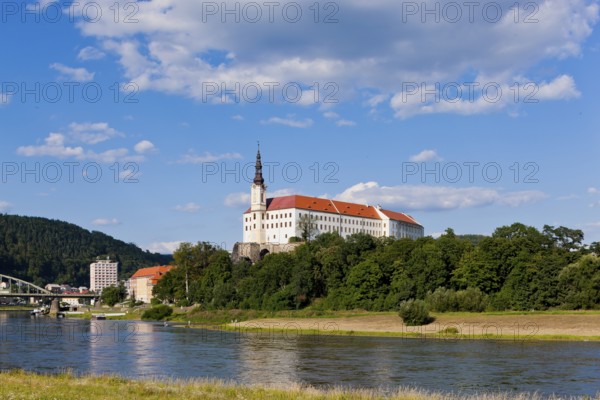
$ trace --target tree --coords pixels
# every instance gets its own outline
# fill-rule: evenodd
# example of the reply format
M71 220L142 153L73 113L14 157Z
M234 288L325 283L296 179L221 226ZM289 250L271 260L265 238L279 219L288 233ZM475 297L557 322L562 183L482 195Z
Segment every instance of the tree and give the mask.
M590 309L600 304L600 257L592 255L586 255L576 262L564 268L559 276L559 289L565 308L572 309Z
M118 303L124 301L127 295L127 292L122 282L117 286L110 286L103 289L101 296L101 301L105 304L111 307Z
M562 249L569 251L574 250L578 250L581 246L584 236L583 231L578 229L576 230L567 228L563 226L560 226L556 228L548 225L544 225L543 230L543 234L547 236L556 246Z
M208 267L210 258L217 250L212 244L205 242L198 242L195 246L188 242L183 242L173 254L174 262L178 269L184 275L185 293L185 298L189 303L190 299L190 280L199 278L201 271Z
M299 219L297 228L303 241L307 242L311 241L313 237L317 235L319 232L317 228L316 217L312 216L312 214L308 213L302 215Z

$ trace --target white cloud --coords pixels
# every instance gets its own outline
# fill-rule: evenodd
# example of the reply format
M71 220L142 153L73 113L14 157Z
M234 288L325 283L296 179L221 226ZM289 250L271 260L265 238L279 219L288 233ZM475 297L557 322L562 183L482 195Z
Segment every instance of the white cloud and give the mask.
M296 120L290 117L286 118L272 117L265 121L260 121L264 124L277 124L286 126L294 128L307 128L313 126L313 120L309 118L302 120Z
M419 153L410 157L409 160L413 162L420 162L439 161L443 159L438 155L436 150L424 150Z
M97 60L101 59L105 57L105 53L96 48L91 46L89 46L82 48L79 52L77 58L80 60L84 61L93 60Z
M174 241L170 242L157 242L151 243L148 247L149 252L164 254L172 254L180 245L184 241Z
M566 75L559 76L549 83L545 81L538 83L524 77L517 76L513 77L480 75L473 80L474 84L462 83L442 83L438 82L424 83L406 85L403 89L392 97L390 104L397 118L404 119L418 115L445 113L465 115L483 114L505 110L514 115L510 109L520 103L537 103L544 100L564 100L579 97L581 93L576 89L574 79Z
M339 114L336 113L332 111L328 111L324 113L323 112L323 116L326 118L331 119L336 119L340 118Z
M522 205L539 202L549 197L544 193L539 191L522 191L518 192L510 192L499 195L501 196L496 202L501 205L506 205L512 207L518 207Z
M457 2L462 16L459 21L432 21L435 16L422 14L423 8L431 6L430 2L414 3L421 10L414 15L407 15L405 3L391 0L346 0L341 11L332 16L343 22L338 24L314 23L312 14L306 9L299 23L291 24L282 19L281 7L275 11L275 21L270 21L269 10L260 3L262 17L257 23L234 23L235 16L221 14L224 8L233 8L235 0L219 3L217 13L208 16L203 2L163 0L137 3L136 24L125 24L106 17L95 23L78 22L77 26L86 37L97 38L104 51L114 53L123 69L125 78L138 84L141 90L153 90L190 97L202 101L206 93L198 82L209 82L244 85L254 81L263 87L263 99L269 98L265 82L278 82L280 90L287 82L299 82L305 88L312 88L315 82L321 82L318 99L322 100L329 95L342 101L361 95L368 95L366 106L372 108L387 103L400 119L420 114L453 113L466 115L507 110L513 93L508 90L500 103L467 102L414 105L407 109L397 102L386 101L403 93L403 84L410 82L444 83L472 81L473 76L493 78L504 87L513 83L512 77L530 71L552 71L556 68L535 69L542 62L551 63L569 57L580 57L583 42L591 35L598 20L598 3L594 0L540 0L536 2L535 23L523 22L531 10L522 10L515 23L514 0L500 0L494 3L501 8L501 20L492 23L484 19L481 4L475 6L474 20L463 2ZM539 100L577 98L578 92L572 76L542 76L531 80L538 88ZM103 9L109 8L114 0L97 0ZM339 91L325 88L325 82L335 82ZM311 96L307 94L296 104L304 106ZM220 49L220 57L213 57L214 49ZM269 47L268 56L264 56L265 45ZM478 79L482 85L490 80ZM370 29L376 21L377 29Z
M110 219L100 218L93 221L92 220L92 225L99 226L112 226L119 225L120 221L115 218Z
M597 202L589 204L589 207L592 208L600 207L600 201Z
M299 194L299 192L293 189L289 188L283 188L285 189L281 189L271 192L268 193L269 197L283 197L292 195L297 194Z
M233 193L226 196L224 203L227 207L233 207L250 206L250 194L243 192L239 192L237 193Z
M197 213L201 208L201 206L195 203L191 202L184 205L177 205L174 209L175 211L189 213Z
M578 199L581 197L575 194L571 194L569 195L565 195L557 197L556 199L560 201L566 201Z
M238 153L213 154L209 152L206 152L202 155L198 155L191 149L187 154L183 155L178 162L184 164L197 164L210 162L214 162L223 160L242 159L243 157Z
M44 140L44 144L37 146L21 146L17 148L17 154L29 157L38 156L48 156L62 158L72 158L81 159L85 158L85 152L83 148L79 146L77 147L73 147L65 146L65 135L58 133L50 133Z
M134 146L134 150L136 153L143 154L155 151L156 149L155 145L151 142L147 140L144 140L139 142Z
M599 194L600 192L600 190L594 187L590 187L587 189L587 193L592 194Z
M12 209L12 204L6 201L0 201L0 212L4 213Z
M244 120L244 117L241 115L236 115L232 116L232 118L233 120L242 121Z
M13 94L0 92L0 107L10 104Z
M94 79L95 73L90 72L83 68L75 68L69 67L59 63L53 63L49 67L61 73L60 79L71 81L84 82L90 81Z
M108 140L117 136L124 136L123 134L110 127L107 122L93 123L74 123L69 124L69 135L76 140L86 144L97 144Z
M452 187L422 185L418 186L405 185L399 186L381 186L376 182L368 182L354 185L335 197L340 200L362 204L380 204L406 210L447 210L487 206L496 204L517 207L522 205L539 201L547 197L544 193L535 191L517 192L502 192L492 189L477 187L460 188Z
M339 127L351 127L356 126L356 122L349 120L342 119L338 121L337 120L336 125Z
M52 132L44 139L42 144L25 146L21 146L16 149L17 154L28 157L45 156L63 159L72 158L78 160L89 160L104 163L113 163L117 161L122 161L141 162L145 159L141 154L135 155L131 155L129 149L125 148L118 148L110 149L100 152L85 149L81 146L69 145L69 142L74 143L81 143L93 145L103 142L117 136L125 136L114 129L109 127L107 123L71 123L66 134L62 133Z

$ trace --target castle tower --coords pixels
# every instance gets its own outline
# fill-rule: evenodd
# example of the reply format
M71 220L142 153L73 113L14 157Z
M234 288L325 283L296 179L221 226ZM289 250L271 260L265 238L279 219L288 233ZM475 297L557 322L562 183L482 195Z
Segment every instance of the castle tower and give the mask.
M255 168L255 175L251 189L251 213L252 223L256 225L256 228L253 232L252 242L263 244L266 243L266 232L264 226L265 213L267 208L266 197L266 190L267 188L264 183L264 179L262 173L262 166L260 150L260 145L257 152Z

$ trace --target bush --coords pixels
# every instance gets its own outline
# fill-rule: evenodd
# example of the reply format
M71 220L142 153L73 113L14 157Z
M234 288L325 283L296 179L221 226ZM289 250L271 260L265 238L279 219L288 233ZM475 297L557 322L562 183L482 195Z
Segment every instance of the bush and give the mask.
M166 305L159 305L143 312L142 317L143 320L161 320L168 317L173 314L173 309Z
M428 293L425 300L427 304L433 311L438 312L451 312L459 310L459 302L457 297L457 293L453 290L439 287L432 293Z
M439 287L432 293L428 293L425 300L430 309L436 312L453 312L457 311L474 312L483 312L488 305L488 296L476 288L468 288L465 290L456 291Z
M475 312L483 312L486 308L488 304L488 300L486 295L477 288L468 288L465 290L457 291L456 295L459 311Z
M403 301L400 305L399 311L399 315L402 319L405 325L410 326L415 326L424 325L429 323L433 320L430 316L428 307L426 303L422 300L418 300L410 299L412 300Z

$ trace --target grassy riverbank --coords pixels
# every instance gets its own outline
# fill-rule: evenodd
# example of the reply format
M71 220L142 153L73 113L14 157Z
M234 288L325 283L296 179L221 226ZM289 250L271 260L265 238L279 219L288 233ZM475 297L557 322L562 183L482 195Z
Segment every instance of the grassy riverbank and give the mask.
M338 311L307 309L292 311L220 310L209 311L191 307L184 309L175 307L173 315L167 319L173 324L187 326L189 321L192 327L204 327L242 332L288 332L292 334L303 334L408 337L451 339L533 340L553 340L600 341L600 311L566 311L562 310L525 312L452 313L432 314L435 319L431 324L418 327L406 327L396 312L367 312L362 310ZM91 310L95 313L127 312L127 315L115 318L122 320L139 320L145 308L127 309L113 309ZM78 316L82 318L91 318L91 312Z
M68 373L53 375L41 375L20 371L0 372L0 398L13 400L28 399L41 399L132 400L143 399L147 400L214 399L224 400L229 399L237 399L256 400L260 399L279 400L300 399L317 400L364 400L387 399L410 400L533 400L542 398L532 394L485 394L466 396L452 395L430 392L418 389L400 388L392 395L386 396L376 391L332 389L326 391L292 384L279 387L242 386L215 380L129 380L114 376L86 376L78 377Z

